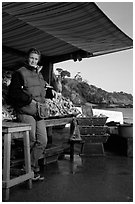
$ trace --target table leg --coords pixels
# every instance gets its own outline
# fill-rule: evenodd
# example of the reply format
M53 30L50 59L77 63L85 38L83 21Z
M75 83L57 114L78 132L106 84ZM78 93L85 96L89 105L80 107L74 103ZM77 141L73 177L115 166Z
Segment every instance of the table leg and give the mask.
M24 151L25 161L25 165L26 173L30 173L31 171L31 163L30 152L30 148L29 135L29 131L25 131L27 132L24 134ZM31 177L28 181L28 184L30 190L32 187L32 180Z
M70 160L73 161L74 157L74 142L70 141Z
M82 154L84 145L84 142L82 142L81 147L81 153L79 154Z
M4 188L3 191L3 201L8 201L9 199L9 188Z
M73 136L74 131L75 127L74 121L72 120L70 124L70 137Z
M4 181L6 186L4 188L4 192L3 190L4 196L4 200L8 200L9 198L9 189L8 184L10 180L10 158L11 154L10 156L11 152L11 133L7 133L9 134L4 134L4 157L3 172L3 181Z
M52 144L52 127L46 127L47 134L48 140L48 144Z

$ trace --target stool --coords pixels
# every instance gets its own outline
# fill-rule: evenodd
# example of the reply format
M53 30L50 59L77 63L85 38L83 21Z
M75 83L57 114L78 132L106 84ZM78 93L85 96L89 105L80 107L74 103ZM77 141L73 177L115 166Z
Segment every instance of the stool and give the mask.
M31 130L31 126L28 124L13 122L7 122L3 121L2 124L2 130L4 142L3 169L3 178L2 185L4 196L4 200L8 200L9 198L9 188L25 181L28 180L28 186L30 190L32 187L32 179L34 176L34 174L31 169L30 149L29 138L29 130ZM10 166L11 148L11 140L13 137L14 136L13 133L18 133L16 132L23 132L23 134L17 134L16 135L15 139L16 138L23 138L24 144L24 148L25 166L25 174L19 176L15 178L10 179ZM18 137L17 136L18 135Z

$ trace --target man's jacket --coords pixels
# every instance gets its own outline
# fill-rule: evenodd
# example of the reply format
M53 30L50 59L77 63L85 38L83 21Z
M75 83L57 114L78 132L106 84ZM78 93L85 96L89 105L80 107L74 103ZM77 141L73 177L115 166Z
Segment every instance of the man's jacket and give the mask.
M33 69L34 68L25 64L26 65L22 67L16 71L15 72L12 76L11 85L10 83L9 90L9 100L10 102L18 113L22 113L26 114L35 115L37 110L36 103L33 103L32 99L36 101L37 102L44 103L45 101L46 90L45 89L46 82L45 82L41 73Z

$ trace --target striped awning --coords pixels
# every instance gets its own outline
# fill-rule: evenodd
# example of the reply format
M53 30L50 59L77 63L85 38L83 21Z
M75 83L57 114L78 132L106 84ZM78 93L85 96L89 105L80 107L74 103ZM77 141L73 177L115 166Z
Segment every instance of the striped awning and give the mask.
M18 2L2 2L2 29L3 61L3 66L6 67L12 66L15 62L20 60L28 50L30 47L35 47L41 51L44 56L54 63L70 59L79 60L83 58L96 56L119 51L129 49L133 47L133 40L120 30L98 7L95 3L87 2Z

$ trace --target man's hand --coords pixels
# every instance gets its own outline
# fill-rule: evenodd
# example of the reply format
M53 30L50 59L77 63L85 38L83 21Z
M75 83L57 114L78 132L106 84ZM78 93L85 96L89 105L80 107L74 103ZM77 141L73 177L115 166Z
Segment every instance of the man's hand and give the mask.
M61 97L61 93L59 93L54 90L52 90L53 97L54 96L57 100L57 98Z
M33 98L31 102L36 104L37 103Z

